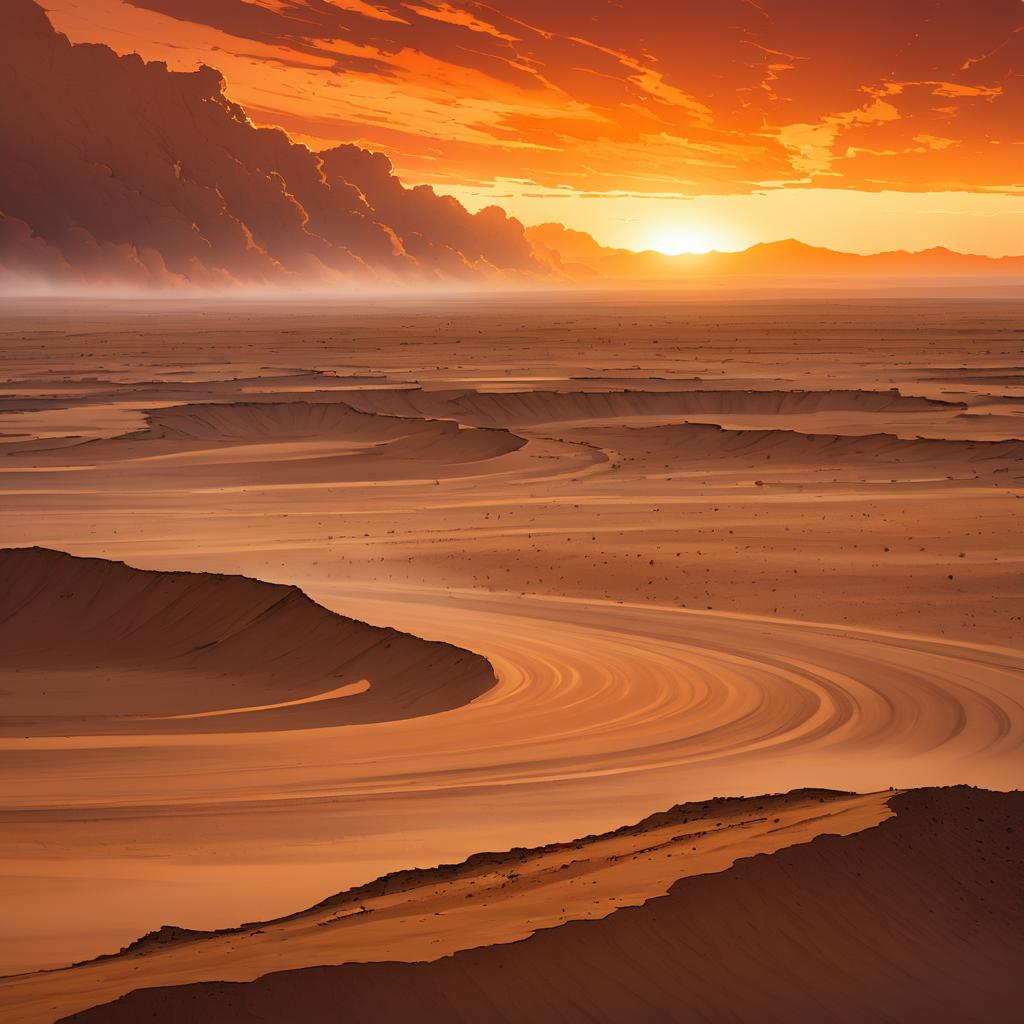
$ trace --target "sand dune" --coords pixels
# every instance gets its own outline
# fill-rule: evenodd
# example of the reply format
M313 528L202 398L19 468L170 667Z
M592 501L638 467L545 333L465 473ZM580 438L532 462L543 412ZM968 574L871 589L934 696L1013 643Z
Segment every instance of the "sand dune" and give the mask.
M939 400L902 395L898 391L880 392L852 390L805 391L799 390L707 390L669 392L627 390L620 392L550 392L538 391L515 394L476 394L466 396L455 404L459 408L494 418L495 423L517 425L553 423L568 420L594 420L734 413L780 415L798 415L829 411L916 412L947 408L953 405Z
M39 467L64 467L75 461L117 465L117 472L134 471L150 476L159 471L156 460L174 461L176 471L223 485L276 484L434 478L478 472L480 465L523 449L527 441L504 429L464 427L450 420L416 418L361 412L339 402L268 401L189 404L146 411L147 427L117 436L93 439L72 447L66 439L54 447L31 445L19 448L16 453Z
M350 397L362 407L379 411L403 410L424 414L443 414L458 418L463 422L494 426L525 426L584 420L630 419L705 413L800 414L839 410L873 412L916 412L967 407L962 404L901 394L895 389L885 392L839 389L826 391L723 389L709 388L683 391L632 389L591 391L585 390L548 391L544 390L443 392L415 390L396 392L377 391Z
M595 820L614 828L627 806L648 808L717 791L742 793L753 772L765 787L785 789L810 776L825 786L877 789L887 785L968 778L991 785L1011 785L1019 778L1024 729L1020 655L993 648L641 605L441 593L408 594L359 584L359 602L368 618L393 620L428 636L447 633L490 658L499 684L472 703L442 714L378 724L256 731L261 713L240 714L228 732L222 717L176 722L119 737L105 720L80 735L0 740L7 765L10 858L22 878L9 906L27 931L39 905L34 893L60 865L37 851L52 836L75 836L76 873L98 878L48 925L47 950L104 952L165 921L208 928L290 911L339 888L415 862L434 864L479 848L525 845L579 833ZM325 704L286 709L322 722ZM194 852L217 848L219 862ZM121 895L113 905L103 895L112 888ZM245 697L232 705L273 703ZM132 866L146 856L145 873Z
M403 441L402 454L443 462L460 458L470 462L516 450L526 442L504 430L469 427L462 429L454 421L363 412L337 401L264 401L187 404L146 411L147 428L108 440L121 442L117 447L90 442L89 453L116 453L125 449L125 442L162 441L217 445L255 445L291 441L348 441L354 444L377 445Z
M1010 415L985 421L964 418L968 407L964 402L904 394L897 390L833 389L828 390L720 388L706 384L689 391L667 386L593 390L592 382L584 390L510 390L449 391L406 388L342 393L345 401L360 409L404 416L444 417L468 425L500 427L531 436L560 436L564 428L616 424L636 426L688 423L709 423L731 429L793 429L806 433L862 436L884 431L908 439L924 436L941 439L1003 439L1024 434L1024 420Z
M861 1022L868 1020L955 1022L1005 1020L1018 995L1020 946L1024 938L1024 795L960 789L896 793L890 800L895 816L848 836L820 835L809 842L741 860L725 872L684 877L664 896L598 920L564 924L517 943L470 950L428 964L371 963L274 973L248 984L210 983L142 990L68 1019L87 1024L145 1021L244 1022L301 1018L308 1021L390 1021L411 1017L425 1021L668 1021Z
M342 403L317 403L292 401L284 402L191 404L154 410L147 413L148 430L136 436L141 440L158 439L252 444L299 439L341 439L376 443L402 437L423 426L422 422L383 415L361 413Z
M587 431L588 441L616 450L626 467L656 464L664 466L699 465L706 460L745 460L748 465L771 464L769 468L800 466L819 470L838 465L891 466L899 464L916 469L929 466L941 472L962 471L965 466L985 473L1014 472L1016 480L1024 475L1024 440L992 441L972 441L926 438L906 439L883 433L860 436L806 434L791 430L728 430L715 425L690 424L641 428L627 427Z
M515 941L567 921L602 918L623 906L634 906L665 893L678 878L727 869L739 858L775 851L826 833L843 835L873 826L889 815L888 793L865 796L802 789L782 796L709 800L679 805L605 834L534 848L473 855L462 863L399 871L330 897L309 910L212 934L167 925L127 945L121 952L59 971L0 981L0 998L26 1021L50 1019L116 997L140 986L210 979L253 980L268 971L350 961L431 960L480 945Z
M493 672L483 657L337 615L315 604L298 589L262 583L247 578L201 574L144 572L119 563L38 549L0 549L0 570L6 583L0 596L0 649L3 659L3 736L51 736L310 728L350 722L384 721L432 713L464 704L494 686Z

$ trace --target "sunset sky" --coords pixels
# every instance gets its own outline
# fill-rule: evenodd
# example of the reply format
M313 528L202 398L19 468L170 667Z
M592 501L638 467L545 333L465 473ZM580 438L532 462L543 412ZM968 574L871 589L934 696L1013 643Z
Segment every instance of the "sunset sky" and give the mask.
M1024 252L1024 5L1018 0L870 0L824 3L813 0L723 0L671 3L660 0L496 0L492 3L372 0L46 0L53 23L74 41L97 41L187 71L204 62L224 72L228 92L258 124L277 125L317 150L348 141L387 153L405 181L430 183L474 209L496 202L528 224L554 220L588 231L604 244L669 251L742 248L754 242L792 236L811 243L860 252L936 245L993 255Z

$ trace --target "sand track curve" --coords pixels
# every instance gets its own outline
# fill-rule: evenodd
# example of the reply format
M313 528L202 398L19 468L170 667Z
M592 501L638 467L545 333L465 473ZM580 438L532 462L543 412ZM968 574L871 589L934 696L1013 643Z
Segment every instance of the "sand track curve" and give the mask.
M1000 648L821 625L636 604L363 586L315 593L318 600L336 608L358 604L366 616L426 636L443 635L486 656L497 670L498 685L468 705L425 717L373 724L261 731L223 731L223 718L202 719L205 730L172 735L7 736L0 743L11 785L2 818L26 856L56 827L73 836L85 864L143 829L148 856L167 866L165 891L128 872L117 880L118 908L90 918L91 945L49 936L49 948L101 954L166 921L208 928L287 913L341 888L401 867L455 860L482 849L532 845L619 825L622 806L650 812L681 799L748 792L755 777L758 789L784 791L809 778L826 787L860 791L961 781L1003 789L1020 785L1024 750L1024 654ZM231 870L232 894L243 911L232 922L219 866L194 857L193 850L213 842ZM396 820L415 845L389 839Z

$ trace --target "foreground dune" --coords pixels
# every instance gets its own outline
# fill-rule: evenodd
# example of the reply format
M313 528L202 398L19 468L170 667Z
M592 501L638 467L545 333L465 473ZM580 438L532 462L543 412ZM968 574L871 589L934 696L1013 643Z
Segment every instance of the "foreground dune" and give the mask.
M0 1004L27 1022L46 1021L141 986L213 979L252 980L271 970L374 960L431 960L480 945L511 942L568 921L597 918L665 893L676 879L726 869L739 858L775 851L826 834L846 834L873 826L891 814L885 793L862 796L804 789L785 795L683 804L607 834L536 848L475 855L464 862L425 870L404 870L330 897L310 909L281 918L217 932L201 932L166 926L126 946L121 952L63 970L0 980Z
M68 1018L82 1024L116 1024L139 1021L238 1024L267 1020L387 1022L404 1019L444 1022L597 1021L669 1021L850 1022L877 1021L993 1022L1009 1020L1019 995L1019 953L1024 935L1024 793L1000 794L962 788L893 794L888 802L896 815L849 835L819 835L811 841L745 859L719 873L690 875L673 884L667 895L596 920L563 924L516 943L469 950L429 963L368 963L273 973L248 984L205 983L135 991L117 1001ZM689 836L668 841L685 860Z

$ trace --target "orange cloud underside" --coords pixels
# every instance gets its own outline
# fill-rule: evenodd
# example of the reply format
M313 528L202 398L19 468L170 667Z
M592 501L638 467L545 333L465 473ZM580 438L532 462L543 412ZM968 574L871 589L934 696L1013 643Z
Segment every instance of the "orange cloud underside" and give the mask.
M520 182L523 189L568 189L575 193L734 195L784 187L904 191L1014 192L1024 184L1024 5L1017 0L864 0L823 4L818 0L724 0L671 4L659 0L440 2L424 0L48 0L53 24L76 41L101 41L186 70L203 61L224 71L229 93L259 122L279 125L316 148L348 140L388 153L403 177L445 187Z

